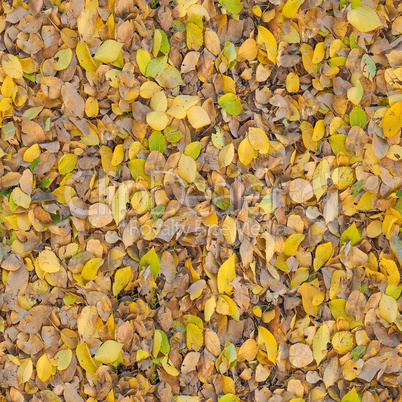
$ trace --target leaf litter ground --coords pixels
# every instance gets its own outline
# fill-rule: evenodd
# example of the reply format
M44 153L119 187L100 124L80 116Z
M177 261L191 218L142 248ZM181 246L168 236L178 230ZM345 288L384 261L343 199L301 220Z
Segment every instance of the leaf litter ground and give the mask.
M0 222L1 244L0 385L4 401L224 401L334 401L351 402L400 401L402 380L401 320L402 129L402 2L390 0L275 0L268 3L236 0L129 1L125 0L17 0L0 3Z

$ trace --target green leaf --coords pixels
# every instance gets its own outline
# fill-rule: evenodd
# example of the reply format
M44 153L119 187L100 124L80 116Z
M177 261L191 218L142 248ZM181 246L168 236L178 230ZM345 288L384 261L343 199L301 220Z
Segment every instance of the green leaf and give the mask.
M373 79L375 76L377 71L375 62L373 61L369 55L365 54L362 58L362 62L361 62L363 69L363 71L367 71Z
M213 144L216 148L221 149L224 147L225 147L225 143L222 131L221 131L220 127L216 126L215 125L216 133L212 133L211 137L212 141Z
M148 77L155 78L161 74L162 74L167 64L168 57L166 56L162 56L164 57L159 57L152 59L149 63L146 68L146 72L145 76Z
M59 172L61 175L65 175L71 172L75 167L78 159L77 155L73 154L65 154L59 162L58 165Z
M54 58L56 60L53 65L53 68L58 71L66 69L69 65L72 59L72 50L69 48L58 51L55 55Z
M341 402L360 402L360 398L355 388L354 388L346 394L341 400Z
M366 122L366 113L361 107L357 106L352 109L352 110L349 117L350 117L350 124L353 128L353 126L358 126L364 129Z
M171 143L175 143L179 141L183 136L181 130L174 126L167 126L164 132L166 140Z
M164 214L165 210L165 206L161 205L159 205L152 209L150 213L150 217L154 222L156 221Z
M195 160L197 159L200 154L201 150L201 146L199 141L195 141L187 145L185 149L184 154L191 157Z
M351 355L351 359L355 362L356 362L365 354L366 348L364 345L358 345L357 347L352 350Z
M354 222L350 227L343 232L340 238L340 246L342 246L345 242L349 240L350 241L352 246L353 246L358 243L361 239L360 233L359 232Z
M39 162L39 158L38 160L37 158L33 160L28 167L29 168L32 173L33 171Z
M39 106L35 107L32 107L28 109L23 113L23 117L24 117L30 120L34 118L43 110L43 106Z
M364 181L362 180L358 180L351 188L351 194L355 197L357 197L363 189L364 185Z
M218 103L223 109L231 115L232 115L236 116L240 114L242 110L242 106L240 100L237 95L236 95L232 93L227 93L219 98Z
M240 0L218 0L222 7L223 7L229 12L233 14L238 14L243 8L242 4Z
M163 53L164 55L168 55L170 50L170 46L168 38L166 34L163 30L159 29L156 29L154 35L153 45L153 49L152 51L155 58L157 56L159 52Z
M149 147L150 151L154 151L155 150L161 152L159 153L163 153L166 143L164 135L159 131L153 131L149 138Z
M139 270L141 271L145 266L149 266L151 271L154 275L155 280L156 279L159 273L160 269L160 262L157 254L154 247L144 255L141 259L139 265Z

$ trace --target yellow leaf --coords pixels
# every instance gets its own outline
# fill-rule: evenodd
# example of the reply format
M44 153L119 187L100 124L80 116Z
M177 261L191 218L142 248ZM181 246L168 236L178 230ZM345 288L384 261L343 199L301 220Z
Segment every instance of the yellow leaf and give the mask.
M238 353L238 359L236 360L240 361L245 360L250 361L254 360L257 355L258 351L258 349L257 342L253 339L247 339L240 347Z
M200 49L203 44L203 34L202 29L195 24L193 23L188 23L186 26L186 39L187 47L189 50L193 49L197 51L198 50Z
M123 346L124 345L113 340L106 340L100 347L95 354L94 359L99 362L102 363L107 364L111 364L115 362L118 358L120 353Z
M330 332L328 326L324 322L317 331L314 337L313 342L313 355L316 362L318 366L321 361L325 358L328 352L327 345L330 341Z
M45 250L41 252L40 251L37 261L41 270L47 273L54 273L59 271L61 266L59 261L57 257L53 251L49 250Z
M12 99L10 98L4 98L0 100L0 112L5 112L12 108Z
M333 247L331 242L326 242L328 243L321 244L317 247L315 251L314 266L314 270L317 271L326 263L331 256L333 251Z
M371 238L374 238L379 236L382 232L382 222L377 220L373 220L370 224L369 223L366 229L367 231L367 236Z
M65 175L71 172L75 167L78 159L77 155L73 154L66 154L59 160L58 167L59 172L61 175Z
M259 325L258 330L258 344L264 345L268 356L268 358L271 362L275 364L276 363L277 351L277 343L275 338L269 330Z
M127 185L124 181L119 187L113 197L112 204L112 212L113 218L118 225L125 217L127 212L126 206L129 201L129 190Z
M8 76L6 76L1 87L1 94L6 98L11 98L11 97L13 94L15 86L15 84L12 77Z
M341 400L341 402L360 402L361 399L360 398L354 386L353 389L346 394ZM376 399L375 397L374 399Z
M152 355L155 357L157 357L160 351L162 344L163 339L162 334L163 333L159 330L158 330L154 332Z
M94 61L91 55L86 42L81 42L83 43L78 43L76 49L76 55L78 60L80 64L86 71L90 72L95 73L98 67L97 65Z
M233 160L235 150L234 149L234 145L231 143L227 145L220 151L218 159L219 159L220 164L224 167L226 167L230 165L230 164Z
M303 307L306 313L313 316L318 316L318 306L323 302L325 297L325 293L321 292L319 285L318 279L316 279L311 282L305 282L299 287L298 291L302 296L302 301Z
M43 354L38 360L36 364L36 366L37 374L40 380L44 382L48 380L50 377L52 373L52 366L50 361L47 355Z
M178 173L182 179L183 179L189 183L191 183L195 180L197 172L197 168L195 160L189 156L182 154L179 161L178 166Z
M392 297L385 294L383 294L380 301L379 308L379 312L382 318L388 322L388 323L392 323L395 322L398 316L398 306L396 300Z
M227 215L223 222L222 223L222 231L226 241L227 241L229 245L231 245L235 242L237 234L236 223L236 221L228 215Z
M140 49L137 52L136 56L136 60L141 73L141 75L142 73L145 77L147 68L151 60L151 56L146 50Z
M254 38L248 38L243 42L238 50L237 55L237 61L245 61L243 60L251 61L255 60L257 56L258 50L257 44Z
M95 30L95 26L98 13L97 9L99 5L97 0L86 0L84 10L80 14L77 19L77 25L78 31L81 36L82 40L86 41L88 39L92 36Z
M90 354L88 347L86 343L81 343L77 345L76 350L76 355L79 363L82 368L86 371L90 373L94 373L97 371L98 367L93 360Z
M287 75L286 80L286 87L287 91L291 93L295 93L299 91L300 87L300 83L299 76L296 74L292 72L291 72Z
M180 371L175 368L172 364L168 364L168 356L166 355L161 361L161 363L166 372L170 375L176 377L180 374ZM169 358L170 363L172 363L170 359Z
M383 119L383 126L382 126L385 137L392 137L396 135L402 127L402 102L397 102L388 109Z
M376 196L376 194L365 192L360 199L356 207L358 210L365 211L371 211L374 206L374 200Z
M29 358L24 361L19 367L17 371L17 377L20 384L23 384L27 382L31 377L33 370L33 364L31 359Z
M115 276L113 286L113 295L116 296L125 288L130 281L132 276L131 267L126 267L124 268L119 269L115 272Z
M151 128L155 130L160 131L166 128L169 122L169 118L168 117L164 112L158 111L151 111L151 112L147 114L146 119L147 123Z
M244 138L241 142L238 149L238 153L240 162L244 165L247 165L252 161L254 152L253 148L248 138Z
M311 46L306 43L303 43L300 47L300 51L302 55L303 66L309 74L315 74L317 71L317 65L312 62L312 60L314 52Z
M95 332L96 328L96 322L98 315L97 308L93 305L89 306L85 306L82 311L77 320L78 332L83 341L85 341L93 336Z
M237 315L238 317L239 312L236 304L231 298L226 295L218 295L216 310L218 314L233 316L231 317L235 319Z
M346 189L352 185L355 179L354 178L354 173L352 169L350 167L346 166L342 166L334 169L334 170L331 177L334 184L337 188L341 190L345 190Z
M81 276L86 280L90 280L94 278L97 273L98 269L103 265L104 261L102 258L91 258L85 265L81 273Z
M99 47L94 56L94 59L102 63L111 63L117 60L117 58L118 58L123 45L123 43L120 43L114 40L108 39L110 40L107 40Z
M350 332L346 331L340 331L335 333L332 339L332 344L335 351L339 354L344 354L353 349L354 345L354 338L352 334Z
M232 78L225 75L222 75L223 85L223 91L226 95L226 93L231 93L236 94L236 90L235 85L236 85L233 79Z
M283 249L284 254L288 256L291 256L295 254L300 244L304 239L306 235L300 234L293 234L287 238L284 244Z
M353 381L356 377L361 371L365 362L361 359L360 359L356 361L356 362L352 360L348 360L342 367L343 375L344 379L348 381ZM360 398L359 397L359 402L360 402Z
M236 277L235 264L235 256L234 253L231 257L222 264L218 271L217 279L218 289L219 293L225 293L230 294L233 288L233 286L229 284L229 281L233 281Z
M136 362L140 361L149 357L150 355L147 351L140 349L139 349L136 354Z
M155 93L154 93L149 104L150 108L155 111L161 112L165 112L167 108L167 99L164 91L159 91Z
M277 50L277 43L275 38L270 31L266 28L262 26L258 26L258 37L257 39L259 44L264 44L268 59L273 63L275 64L276 60Z
M253 149L259 151L260 154L267 154L269 150L269 140L264 130L260 128L250 127L248 133L249 133L248 138Z
M199 96L183 95L178 95L173 101L171 106L167 111L166 113L171 116L178 119L184 119L186 116L186 114L189 109L197 104L199 100Z
M352 26L361 32L369 32L373 30L382 26L383 25L380 20L375 10L367 6L357 7L349 11L347 15L347 19Z
M314 141L313 141L312 137L314 132L314 130L311 124L312 123L306 122L308 121L304 121L300 124L300 128L302 132L303 143L307 149L314 152L316 151L318 146L318 142Z
M92 118L96 117L99 113L99 110L98 101L96 98L92 97L88 97L85 103L85 112L87 116L87 117Z
M72 59L72 50L69 48L58 51L54 56L54 60L58 60L53 63L53 67L56 71L60 71L66 69L69 65Z
M186 327L186 344L188 349L193 349L191 350L199 351L203 345L203 333L201 329L196 325L192 323L188 323Z
M324 137L325 133L325 120L323 119L317 121L314 127L312 138L313 141L318 141L322 139Z
M120 165L124 158L124 144L120 144L116 146L113 152L112 160L111 162L112 166L116 166Z
M2 62L2 66L4 70L4 71L9 77L17 79L23 78L23 71L21 63L18 57L15 56L11 54L4 54L3 52Z
M75 189L69 186L60 186L53 191L53 194L57 196L57 201L62 204L66 204L73 198L76 193Z
M296 15L300 6L304 3L304 0L287 0L284 7L282 11L282 14L284 17L289 19Z
M20 206L26 209L28 209L30 205L31 201L31 197L25 193L18 187L17 187L12 191L11 195L13 202L18 206Z
M216 303L215 296L211 296L206 302L204 308L204 317L206 322L210 321L211 318L215 311L216 305Z
M135 193L134 194L131 200L132 207L136 210L137 214L141 215L151 208L152 204L152 200L147 191L139 191Z
M198 129L208 125L211 123L210 117L209 116L205 109L200 106L192 106L192 107L188 109L186 114L189 121L192 126L196 129Z
M292 289L300 285L308 279L309 275L309 268L303 267L301 267L296 270L296 271L293 278L292 279L289 288Z
M348 89L347 94L347 98L355 105L359 105L363 95L364 91L363 87L360 81L358 81L356 85Z
M65 350L60 350L54 357L54 359L57 363L57 369L60 370L65 370L70 365L72 358L72 353L71 349L63 349Z
M312 61L315 64L319 64L323 59L325 55L325 42L318 42L314 50Z

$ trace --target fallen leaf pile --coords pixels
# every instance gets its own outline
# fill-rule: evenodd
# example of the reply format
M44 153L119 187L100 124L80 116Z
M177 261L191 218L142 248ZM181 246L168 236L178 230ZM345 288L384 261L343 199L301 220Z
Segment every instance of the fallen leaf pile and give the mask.
M401 295L402 235L402 3L398 0L274 0L270 1L212 0L2 0L0 16L0 309L0 401L67 401L287 402L312 401L370 402L402 400L402 299Z

